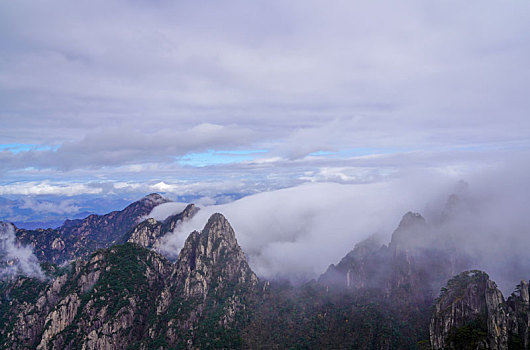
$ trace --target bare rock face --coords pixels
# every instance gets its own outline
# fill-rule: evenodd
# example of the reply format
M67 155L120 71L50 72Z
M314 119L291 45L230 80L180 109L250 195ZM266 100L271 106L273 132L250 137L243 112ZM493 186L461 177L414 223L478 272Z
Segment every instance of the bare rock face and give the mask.
M160 222L152 218L147 219L139 224L126 234L124 240L130 243L135 243L148 248L156 248L159 244L162 237L168 233L173 231L177 226L193 217L199 210L194 204L189 204L182 212L171 216L167 218L162 222Z
M488 275L481 271L474 270L464 272L449 280L446 288L443 288L440 297L437 302L430 323L430 339L433 349L528 349L528 343L529 315L528 302L528 284L523 282L518 286L518 290L505 302L502 294L494 282L490 280Z
M370 288L377 287L383 284L386 277L386 271L380 271L381 267L380 263L387 263L389 258L385 248L375 237L371 237L355 245L353 250L346 255L337 265L332 264L325 273L320 276L319 283L330 286L339 287L350 289Z
M209 293L212 286L219 288L227 283L256 284L258 280L256 276L251 270L242 251L237 242L234 231L222 214L216 213L211 216L205 227L200 233L196 231L190 234L181 251L177 262L179 278L183 282L183 291L186 296L205 296Z
M530 349L530 300L529 293L530 295L529 282L525 281L521 281L521 283L516 286L516 290L507 300L508 309L510 314L509 323L509 328L511 333L509 342L510 348L517 349Z

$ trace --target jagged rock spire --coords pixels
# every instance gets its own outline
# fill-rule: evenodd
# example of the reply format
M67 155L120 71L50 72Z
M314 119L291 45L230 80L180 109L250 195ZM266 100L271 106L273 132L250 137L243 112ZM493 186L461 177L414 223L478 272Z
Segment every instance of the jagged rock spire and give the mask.
M399 225L392 235L390 246L393 249L405 248L420 245L425 238L427 225L425 220L421 214L412 212L407 212L402 218Z
M210 286L221 287L228 283L256 285L258 279L249 267L243 252L237 242L234 231L229 223L222 214L216 213L211 216L201 232L193 231L187 239L179 255L177 263L179 275L182 277L184 293L188 295L200 295L205 296L211 292Z

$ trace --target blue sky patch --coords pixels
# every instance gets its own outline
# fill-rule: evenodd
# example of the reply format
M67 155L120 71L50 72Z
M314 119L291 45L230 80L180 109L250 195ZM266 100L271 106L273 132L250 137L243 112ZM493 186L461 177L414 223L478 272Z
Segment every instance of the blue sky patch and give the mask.
M265 153L269 151L260 149L258 150L208 150L207 152L197 153L190 153L182 157L177 158L180 165L184 165L198 167L202 167L206 166L237 163L254 160L256 155Z
M58 146L35 145L35 144L12 143L8 144L0 144L0 151L9 151L15 154L22 152L24 152L34 150L38 151L53 150L57 150Z

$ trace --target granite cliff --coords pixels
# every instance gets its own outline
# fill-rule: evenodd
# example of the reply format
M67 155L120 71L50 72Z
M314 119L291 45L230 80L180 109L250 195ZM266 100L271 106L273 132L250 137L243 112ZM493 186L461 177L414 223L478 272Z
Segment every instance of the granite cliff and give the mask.
M516 291L505 301L502 293L486 273L476 270L464 272L450 279L437 300L430 323L430 339L433 349L493 349L497 350L512 349L528 349L530 344L528 339L530 311L528 297L528 283L524 280L517 287Z

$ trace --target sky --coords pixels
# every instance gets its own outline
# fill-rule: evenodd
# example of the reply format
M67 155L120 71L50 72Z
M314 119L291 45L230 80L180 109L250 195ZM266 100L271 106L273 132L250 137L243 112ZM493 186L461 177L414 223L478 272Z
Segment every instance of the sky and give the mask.
M388 181L415 173L435 173L465 179L470 172L502 168L505 161L527 160L530 143L530 68L530 3L523 1L399 1L222 1L32 1L0 1L0 196L59 196L61 201L73 196L139 196L156 191L173 197L191 195L208 199L230 194L247 195L312 183L370 184ZM62 208L75 208L75 203L64 202Z

